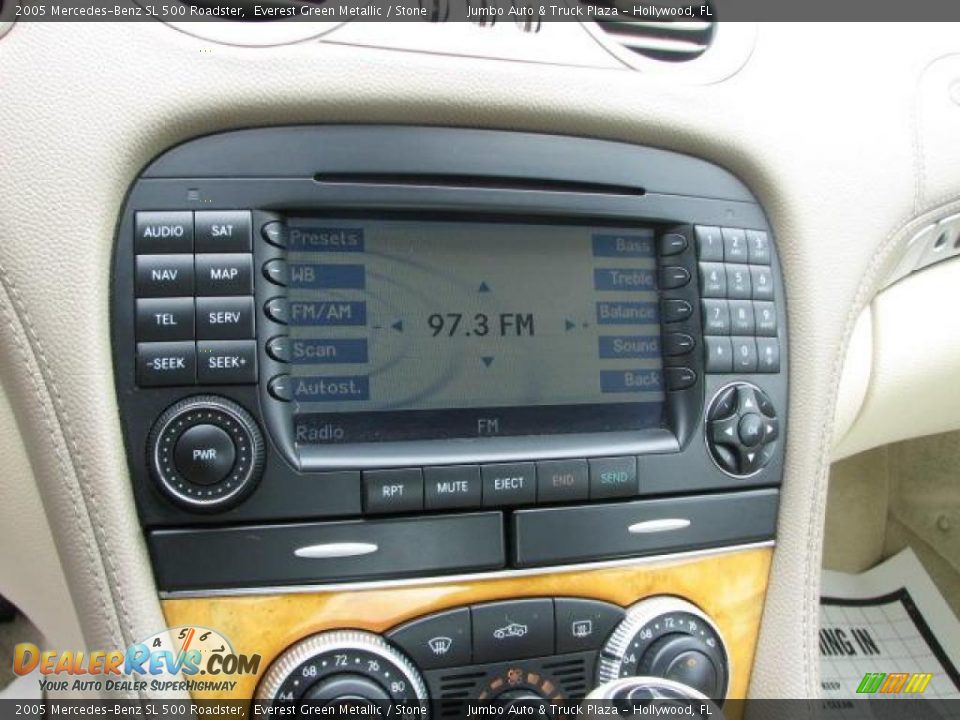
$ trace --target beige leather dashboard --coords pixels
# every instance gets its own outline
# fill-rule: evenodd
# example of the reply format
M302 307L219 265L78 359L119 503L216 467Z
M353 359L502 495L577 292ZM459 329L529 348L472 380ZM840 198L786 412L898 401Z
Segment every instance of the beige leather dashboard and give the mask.
M117 216L130 182L150 159L177 142L217 130L282 123L373 122L504 128L608 138L678 150L712 160L739 175L763 202L780 242L791 334L790 426L778 535L752 686L753 696L810 697L818 694L816 632L821 536L836 393L848 342L861 311L872 299L924 215L960 196L960 177L937 159L957 145L933 114L953 109L949 88L960 72L943 66L929 83L926 68L960 50L960 40L952 26L857 25L760 25L752 55L740 71L715 85L684 84L628 69L581 68L413 53L307 41L287 46L243 48L213 43L152 23L20 23L0 41L0 195L0 379L30 465L20 462L19 493L38 489L87 645L112 648L149 635L164 625L129 487L114 392L108 310L110 260ZM907 324L918 349L924 327L903 316L912 297L909 279L877 300L872 311L883 320L873 348L900 347L896 333ZM864 407L886 411L900 396L883 392L889 371L875 364ZM875 424L852 430L849 448L885 434ZM39 506L7 501L0 510L0 526L21 508L38 517ZM947 288L957 268L925 271Z

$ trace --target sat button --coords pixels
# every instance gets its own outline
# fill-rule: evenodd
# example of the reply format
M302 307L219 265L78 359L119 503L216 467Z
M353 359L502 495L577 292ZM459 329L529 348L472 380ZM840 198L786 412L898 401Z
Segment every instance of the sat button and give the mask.
M195 216L196 238L196 253L246 253L251 251L251 213L247 211L197 211Z

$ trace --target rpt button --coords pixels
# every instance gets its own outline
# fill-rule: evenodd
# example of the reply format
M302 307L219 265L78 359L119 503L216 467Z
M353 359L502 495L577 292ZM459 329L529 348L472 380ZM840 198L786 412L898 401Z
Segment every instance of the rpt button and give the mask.
M423 495L424 485L422 471L418 468L391 470L366 471L363 475L365 502L366 511L372 513L387 513L417 511L423 509Z

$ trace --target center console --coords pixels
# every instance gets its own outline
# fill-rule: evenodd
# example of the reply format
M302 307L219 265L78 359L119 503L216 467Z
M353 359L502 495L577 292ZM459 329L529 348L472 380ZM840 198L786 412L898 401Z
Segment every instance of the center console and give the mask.
M560 578L548 593L457 605L298 636L294 630L258 686L260 698L442 695L451 675L467 697L559 689L582 697L600 682L633 675L665 677L722 699L731 675L721 630L704 610L668 587L617 601L567 593L562 577L621 566L628 576L646 565L766 546L774 540L787 418L787 340L783 282L774 237L758 203L737 178L705 161L661 150L579 138L443 128L328 126L244 130L194 140L168 151L148 166L132 186L118 225L112 300L116 384L135 497L159 588L169 602L338 592L338 588L486 583L516 576ZM347 653L403 680L402 693L386 678L328 671L323 659Z

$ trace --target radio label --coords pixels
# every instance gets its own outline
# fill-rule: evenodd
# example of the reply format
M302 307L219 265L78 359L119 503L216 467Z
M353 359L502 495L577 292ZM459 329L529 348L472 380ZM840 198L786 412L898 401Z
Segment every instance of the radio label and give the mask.
M366 339L294 339L291 345L291 361L296 364L321 364L350 363L362 364L368 362L368 344Z
M656 279L653 270L621 268L596 268L594 272L594 285L596 290L603 291L620 291L647 292L656 290Z
M293 384L293 399L301 402L358 401L369 401L369 377L364 375L355 376L315 376L296 379Z
M362 301L339 301L335 302L319 301L293 301L289 302L291 324L297 326L366 326L366 303Z
M604 370L600 374L601 393L629 393L654 392L662 390L662 373L658 370Z
M659 336L602 336L598 338L599 344L599 358L604 359L633 358L659 358L661 353Z
M597 302L597 323L602 325L607 324L657 324L659 317L658 306L656 302Z
M365 289L365 266L356 264L328 264L294 263L289 267L290 284L291 288L325 289Z
M360 228L334 228L315 226L291 226L288 232L288 247L293 250L332 252L364 252L365 246L364 230Z
M648 231L641 234L593 234L592 240L593 257L654 257L654 240L652 232Z

